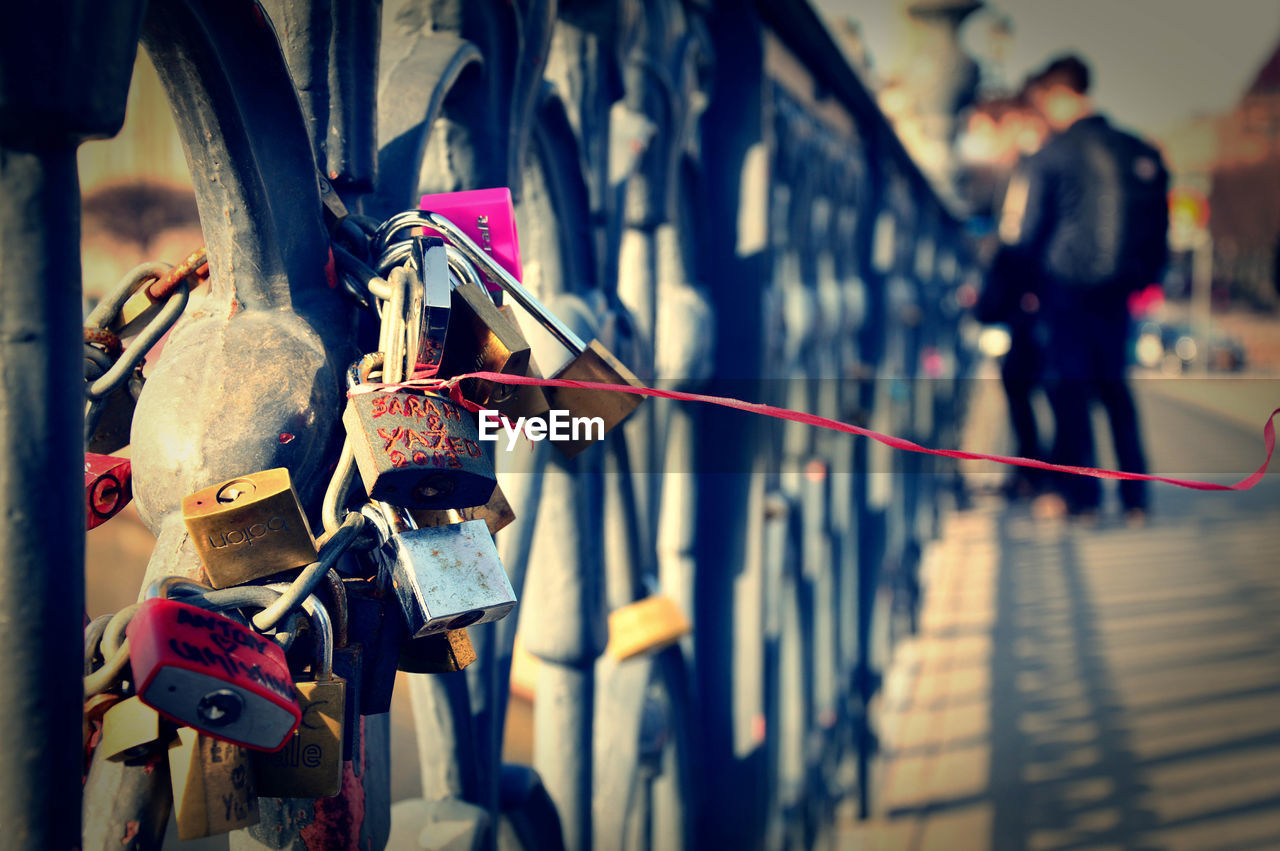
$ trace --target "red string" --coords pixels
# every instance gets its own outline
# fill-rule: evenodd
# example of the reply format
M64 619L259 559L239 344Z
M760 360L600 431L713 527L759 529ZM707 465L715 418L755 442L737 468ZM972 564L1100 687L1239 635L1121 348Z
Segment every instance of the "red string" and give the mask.
M452 399L473 412L482 407L463 398L459 384L463 379L474 378L504 384L572 388L625 393L684 401L706 403L751 413L866 437L895 449L955 459L991 461L1003 464L1107 479L1161 482L1185 488L1210 491L1240 491L1254 488L1266 472L1274 452L1276 441L1275 420L1280 408L1274 409L1262 429L1266 458L1256 471L1232 485L1096 468L1055 464L1035 459L924 447L909 440L812 414L724 397L630 385L624 385L551 378L539 378L488 372L474 372L448 379L419 379L393 384L360 384L350 389L352 394L411 388L447 391Z

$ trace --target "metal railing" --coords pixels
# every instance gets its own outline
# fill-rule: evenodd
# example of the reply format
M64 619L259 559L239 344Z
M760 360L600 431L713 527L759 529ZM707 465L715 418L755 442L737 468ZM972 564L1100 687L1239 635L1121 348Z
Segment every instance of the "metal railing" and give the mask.
M74 474L79 452L79 332L66 304L77 304L70 153L78 140L117 128L137 29L167 88L191 167L209 253L211 292L198 315L184 316L147 380L133 424L134 486L140 513L159 539L147 575L201 575L177 509L183 494L250 470L287 466L312 511L337 454L342 367L357 352L354 313L326 283L327 238L315 173L318 166L350 208L381 221L430 192L508 185L515 197L528 286L584 338L598 336L645 380L814 411L932 444L953 443L963 360L954 292L970 268L961 226L930 188L810 8L783 2L514 3L304 0L256 5L205 0L152 0L144 14L68 25L98 43L93 91L112 108L72 121L67 89L45 90L44 134L13 132L6 117L35 102L7 70L0 83L6 119L0 165L7 207L0 219L5 384L0 398L4 629L6 691L0 749L6 792L0 823L33 848L79 841L67 812L81 751L69 705L77 701L80 640L68 634L83 602ZM894 454L861 440L682 402L652 400L603 444L570 461L538 449L507 454L498 476L518 519L498 536L501 555L519 600L521 643L537 660L534 770L501 764L516 618L471 629L479 660L463 674L412 678L424 799L391 808L387 716L366 717L352 784L336 800L262 800L262 822L236 844L378 845L443 821L488 848L513 835L526 847L808 846L832 828L836 804L852 795L870 809L875 739L869 708L896 637L915 623L920 555L934 529L950 471L934 460ZM168 811L164 774L95 758L85 786L85 847L153 846ZM620 662L605 655L608 613L658 591L677 601L693 624L692 634L668 649ZM8 55L0 62L54 75L53 55ZM559 349L535 342L535 358L550 372ZM24 11L31 32L55 28L35 9ZM35 504L29 483L47 482Z

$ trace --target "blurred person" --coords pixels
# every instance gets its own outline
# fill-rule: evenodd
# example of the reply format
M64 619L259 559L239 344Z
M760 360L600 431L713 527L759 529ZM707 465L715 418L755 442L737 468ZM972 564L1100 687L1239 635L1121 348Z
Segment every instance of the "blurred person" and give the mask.
M1001 378L1018 457L1043 459L1040 433L1031 399L1040 385L1043 362L1043 341L1037 331L1040 300L1037 271L1024 254L999 244L990 262L982 291L974 307L974 317L985 324L1004 324L1009 330L1010 345L1001 362ZM1038 112L1027 101L1030 79L1019 95L1000 104L1001 158L1011 166L1021 163L1040 148L1047 134L1047 129ZM1039 492L1043 483L1043 472L1034 468L1016 467L1003 488L1009 497L1033 497Z
M1033 269L1040 289L1040 324L1046 336L1045 379L1056 425L1051 461L1076 466L1095 466L1090 409L1095 398L1107 410L1120 468L1132 472L1147 472L1136 409L1125 377L1131 318L1126 304L1131 294L1160 278L1166 259L1168 175L1158 150L1140 139L1113 127L1095 108L1089 96L1090 69L1078 56L1065 56L1050 62L1029 87L1028 98L1053 134L1040 151L1029 158L1011 182L999 228L1001 243ZM1063 474L1055 477L1056 492L1037 499L1037 513L1094 517L1101 503L1101 483L1096 478ZM1147 503L1145 482L1125 481L1119 487L1126 518L1135 525L1145 522Z

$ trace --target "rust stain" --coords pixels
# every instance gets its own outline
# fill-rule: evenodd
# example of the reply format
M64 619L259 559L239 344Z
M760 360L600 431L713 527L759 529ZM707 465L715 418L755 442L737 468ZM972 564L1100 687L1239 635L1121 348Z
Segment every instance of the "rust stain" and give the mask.
M133 839L137 836L140 830L140 823L136 820L130 820L125 823L125 830L121 842L122 845L127 845L131 843Z

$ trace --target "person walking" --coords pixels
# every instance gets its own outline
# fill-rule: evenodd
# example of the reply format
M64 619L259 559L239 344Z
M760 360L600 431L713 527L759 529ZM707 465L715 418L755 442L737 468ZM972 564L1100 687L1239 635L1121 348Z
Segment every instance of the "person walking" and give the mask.
M1136 407L1125 379L1130 322L1128 295L1159 279L1166 261L1168 175L1159 152L1148 143L1111 125L1095 108L1089 95L1090 71L1080 57L1069 55L1050 62L1029 87L1028 96L1053 135L1040 151L1028 159L1011 182L999 227L1001 243L1033 267L1040 285L1041 323L1046 333L1044 378L1056 424L1051 461L1076 466L1095 466L1090 404L1099 400L1108 415L1120 468L1144 474L1146 467ZM1063 474L1056 478L1056 492L1038 499L1038 513L1095 517L1101 503L1101 484L1096 478ZM1119 494L1128 521L1135 525L1146 521L1147 493L1144 482L1122 481Z
M1004 324L1008 330L1010 339L1008 351L1001 358L1000 373L1015 443L1015 452L1019 457L1043 459L1042 443L1033 404L1033 395L1041 385L1044 340L1038 332L1039 284L1036 270L1021 253L997 244L988 266L982 291L973 308L974 317L985 324ZM1008 156L1017 158L1013 172L1042 146L1047 132L1038 112L1029 104L1028 95L1033 79L1029 79L1017 96L1002 104L1006 108L1001 120L1001 127L1013 125L1017 135L1011 138ZM1032 498L1041 491L1043 476L1040 470L1027 467L1016 467L1003 489L1010 498Z

